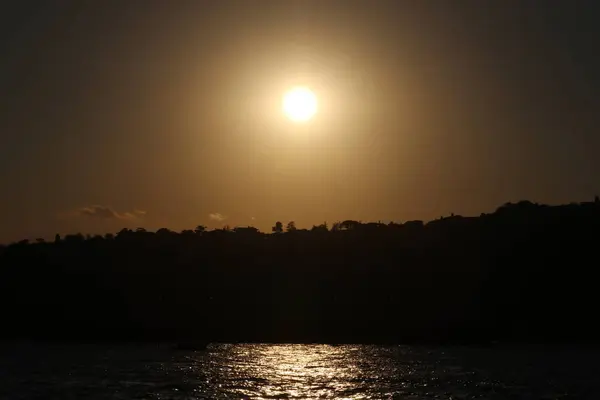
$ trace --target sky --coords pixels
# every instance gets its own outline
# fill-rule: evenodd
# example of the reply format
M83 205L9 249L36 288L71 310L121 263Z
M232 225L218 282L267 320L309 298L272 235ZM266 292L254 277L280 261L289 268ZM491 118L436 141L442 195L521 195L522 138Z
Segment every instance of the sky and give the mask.
M339 220L386 221L427 220L451 213L469 215L491 212L505 202L525 199L550 204L592 200L600 191L600 131L600 103L599 6L591 1L475 0L406 0L202 1L198 0L62 1L48 2L12 0L4 3L0 17L0 200L0 242L70 233L114 233L124 227L191 229L200 224L212 227L252 225L269 232L275 221L295 221L300 228ZM310 87L319 99L319 113L307 124L292 123L281 112L281 96L296 84Z

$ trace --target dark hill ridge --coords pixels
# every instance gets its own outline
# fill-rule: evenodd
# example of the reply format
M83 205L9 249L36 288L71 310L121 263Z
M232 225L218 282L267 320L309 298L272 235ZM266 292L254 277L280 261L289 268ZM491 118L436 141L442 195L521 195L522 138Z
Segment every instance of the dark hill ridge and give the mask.
M516 204L507 203L494 212L476 217L451 216L426 223L419 221L386 224L349 221L302 230L289 223L287 232L279 222L268 235L250 227L207 231L203 227L178 233L163 229L155 232L123 230L117 234L87 238L72 234L52 243L17 243L0 249L0 305L2 313L2 336L73 340L180 340L191 342L198 337L214 341L315 342L454 342L475 343L493 340L533 341L537 342L598 340L600 331L595 319L598 302L596 274L600 241L600 201L595 202L550 206L523 201Z

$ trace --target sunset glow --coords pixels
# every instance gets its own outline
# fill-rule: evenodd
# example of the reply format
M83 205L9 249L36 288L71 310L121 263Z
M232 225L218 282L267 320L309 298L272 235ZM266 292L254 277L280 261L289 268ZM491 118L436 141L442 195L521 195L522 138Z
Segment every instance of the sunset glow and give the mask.
M316 114L318 103L315 94L310 89L302 87L298 87L291 90L284 95L283 102L283 110L286 116L291 120L295 122L304 122L309 120Z

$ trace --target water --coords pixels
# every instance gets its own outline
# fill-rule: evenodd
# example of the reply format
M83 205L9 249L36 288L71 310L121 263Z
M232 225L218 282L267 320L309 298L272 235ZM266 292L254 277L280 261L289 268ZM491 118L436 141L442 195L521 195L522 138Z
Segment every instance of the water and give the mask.
M488 349L457 347L364 346L360 345L331 346L327 345L211 345L207 351L200 352L172 350L168 346L48 345L21 343L0 343L0 399L243 399L306 399L311 398L334 399L533 399L600 399L600 391L597 384L597 362L600 351L559 347L504 347Z

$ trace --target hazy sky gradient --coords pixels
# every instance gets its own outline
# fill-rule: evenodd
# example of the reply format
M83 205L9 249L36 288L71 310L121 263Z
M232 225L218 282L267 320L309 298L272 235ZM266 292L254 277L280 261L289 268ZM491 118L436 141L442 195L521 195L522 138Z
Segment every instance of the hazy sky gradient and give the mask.
M384 220L430 219L449 212L477 215L508 201L524 199L550 203L587 200L600 193L599 72L600 13L594 1L426 1L347 1L235 1L165 0L80 1L11 2L0 12L0 180L2 184L0 242L69 232L106 233L126 227L185 229L203 223L210 227L252 225L268 231L276 220L295 220L300 227L339 219ZM303 127L284 119L280 105L282 93L295 84L309 85L320 99L318 118Z

